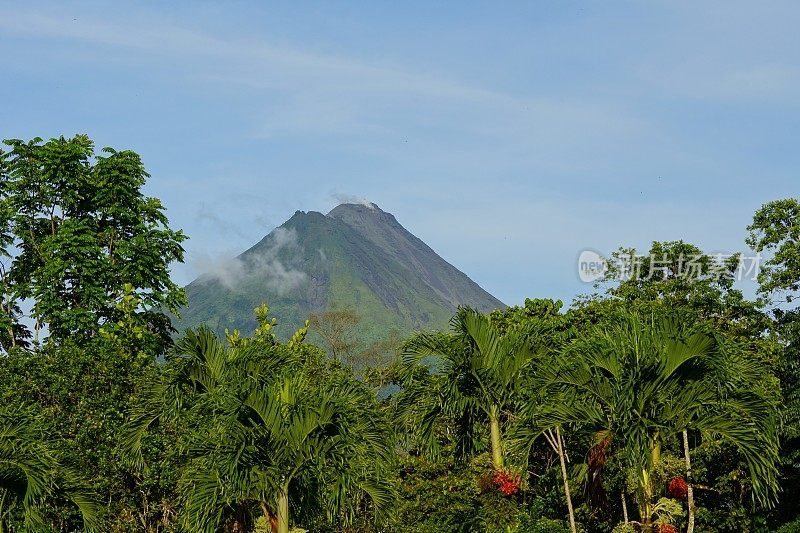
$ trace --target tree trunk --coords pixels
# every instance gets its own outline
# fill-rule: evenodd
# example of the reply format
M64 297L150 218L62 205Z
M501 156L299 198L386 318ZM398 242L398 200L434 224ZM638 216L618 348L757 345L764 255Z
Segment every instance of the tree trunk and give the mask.
M654 468L660 463L661 455L661 446L660 437L658 433L656 433L652 440L651 454L652 464Z
M9 318L9 325L7 329L12 349L16 346L13 325L14 325L12 300L9 298L7 307L3 302L5 294L0 295L0 308L6 313ZM0 284L5 288L6 284L2 266L0 266Z
M490 431L492 454L493 467L497 470L503 469L504 465L499 416L499 408L496 406L492 406L489 413L490 423Z
M651 531L652 518L653 512L653 497L654 493L652 483L651 472L644 468L641 475L641 485L642 501L640 507L640 517L641 521L645 526L645 531ZM660 436L657 431L652 437L650 444L651 463L651 467L654 471L656 467L660 463L661 455L661 445Z
M545 430L543 434L553 450L558 454L560 462L562 477L564 485L564 489L570 520L572 533L576 533L576 527L568 480L566 465L567 458L565 453L563 439L560 433L560 428L556 425L554 434L552 429Z
M689 452L688 431L684 429L683 434L684 455L686 471L687 493L688 519L687 533L693 533L694 529L694 520L695 522L692 478L691 461Z
M0 533L5 533L5 503L6 493L5 489L0 489Z
M622 508L623 509L624 523L628 525L629 521L627 505L624 490L621 494Z
M568 476L566 466L566 461L563 440L561 436L559 427L556 425L556 437L558 448L557 449L560 461L562 475L564 484L564 488L570 520L570 526L572 533L577 533L576 525L568 480Z
M645 526L644 531L651 531L653 508L652 500L653 496L652 486L650 473L645 469L643 469L640 475L640 496L641 500L639 503L640 522Z
M278 529L278 533L289 533L289 504L288 497L289 483L285 482L279 495L277 507Z
M9 319L9 325L7 329L12 349L16 346L15 337L15 333L13 327L14 323L12 311L12 306L10 301L8 305L8 310L5 309L5 306L3 306L3 311L8 315ZM2 533L1 529L0 533Z

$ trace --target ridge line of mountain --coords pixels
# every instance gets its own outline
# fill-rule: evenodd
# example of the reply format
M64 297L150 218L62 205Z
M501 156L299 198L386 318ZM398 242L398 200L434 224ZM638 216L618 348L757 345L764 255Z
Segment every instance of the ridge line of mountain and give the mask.
M198 277L187 286L188 305L177 322L178 329L204 324L221 333L226 327L246 331L254 327L253 308L265 301L283 326L282 335L300 325L311 314L335 307L352 309L362 317L357 334L368 340L379 340L395 329L405 335L413 331L444 328L458 305L468 305L486 311L505 306L465 274L441 257L424 242L404 228L393 215L380 209L377 205L341 204L325 214L315 211L297 211L286 221L221 268Z

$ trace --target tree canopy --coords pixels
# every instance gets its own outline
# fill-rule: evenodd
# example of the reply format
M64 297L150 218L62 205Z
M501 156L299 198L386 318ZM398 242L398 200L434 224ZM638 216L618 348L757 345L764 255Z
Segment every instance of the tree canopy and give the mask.
M170 279L170 263L183 260L183 232L170 230L162 203L141 193L148 175L139 156L131 151L106 148L96 155L93 142L84 134L68 139L61 137L44 142L39 137L25 142L18 139L6 140L8 152L0 152L0 253L2 280L2 345L6 348L26 344L31 337L38 341L44 331L54 340L97 336L102 326L112 326L121 318L118 306L128 285L138 301L136 315L157 344L168 345L171 332L170 320L164 311L175 312L185 301L183 290ZM21 305L29 306L33 329L22 321Z
M747 298L739 285L743 256L710 254L684 240L654 242L644 254L625 246L612 255L612 268L594 291L567 305L543 296L485 314L469 307L456 308L448 331L404 331L387 343L367 347L354 326L372 319L345 309L320 310L287 338L280 338L266 303L255 309L257 326L252 333L226 330L219 336L204 327L176 335L169 321L185 302L183 290L170 276L170 264L183 259L184 233L171 229L163 205L142 192L149 177L139 156L130 150L96 149L87 136L7 141L0 164L0 531L149 533L202 532L445 533L475 531L514 533L748 532L797 531L800 442L800 323L794 301L800 285L800 208L796 199L771 201L755 213L746 242L764 257L757 298Z

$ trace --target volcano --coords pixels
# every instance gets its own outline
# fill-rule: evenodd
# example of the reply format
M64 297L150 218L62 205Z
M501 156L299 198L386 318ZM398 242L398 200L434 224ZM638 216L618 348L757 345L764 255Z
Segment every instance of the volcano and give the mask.
M313 313L336 308L351 309L361 318L358 325L359 335L367 342L383 339L391 333L404 337L415 331L445 328L458 306L465 305L486 312L505 306L407 230L389 213L372 204L344 203L327 213L297 211L291 218L217 272L204 274L186 287L189 302L175 322L177 330L204 325L221 334L224 330L237 328L248 335L256 326L253 309L265 302L270 308L270 314L278 318L279 336L288 336Z

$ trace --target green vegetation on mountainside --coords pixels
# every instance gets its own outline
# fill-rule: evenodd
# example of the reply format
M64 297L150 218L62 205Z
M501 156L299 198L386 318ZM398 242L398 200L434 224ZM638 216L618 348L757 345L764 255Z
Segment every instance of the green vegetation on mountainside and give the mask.
M176 325L179 330L204 324L219 334L231 325L243 331L254 329L253 309L265 301L282 319L280 335L284 337L302 325L311 314L330 309L350 309L364 319L356 327L355 335L365 343L383 341L392 332L444 328L458 305L470 305L484 311L502 307L502 303L484 291L465 275L443 260L421 241L402 228L393 217L374 206L343 204L327 215L315 212L300 212L237 258L229 271L199 278L187 287L188 304Z

